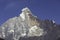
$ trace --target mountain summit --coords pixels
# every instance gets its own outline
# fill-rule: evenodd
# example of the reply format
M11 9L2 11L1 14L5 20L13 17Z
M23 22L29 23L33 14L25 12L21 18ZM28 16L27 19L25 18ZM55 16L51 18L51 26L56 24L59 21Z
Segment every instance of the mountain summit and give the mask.
M18 40L22 37L23 38L27 38L33 37L31 38L36 37L38 37L38 40L55 40L56 36L56 34L58 38L58 34L59 36L60 34L59 34L60 32L60 31L58 29L59 27L60 26L56 27L57 25L56 26L55 21L49 20L41 20L37 18L37 17L33 15L31 11L30 12L29 8L25 7L27 8L23 8L21 13L20 16L16 17L18 16L8 19L10 20L8 20L3 24L2 25L0 28L0 38L2 38L6 40ZM56 31L58 30L59 31L59 33ZM53 33L54 33L54 34L53 35ZM49 37L49 35L50 35L50 36ZM52 37L51 38L51 36L52 36ZM54 39L51 39L52 38ZM28 40L29 40L30 39L28 39ZM33 39L32 38L32 40L33 40Z
M33 16L30 10L26 7L27 8L23 8L21 13L19 17L15 17L11 18L8 20L2 25L0 30L1 30L0 34L2 34L0 36L3 38L7 39L10 38L10 40L14 40L12 39L17 40L21 37L25 37L38 36L42 36L44 32L43 33L43 29L39 27L40 24L37 18L38 17ZM11 39L10 37L11 35Z

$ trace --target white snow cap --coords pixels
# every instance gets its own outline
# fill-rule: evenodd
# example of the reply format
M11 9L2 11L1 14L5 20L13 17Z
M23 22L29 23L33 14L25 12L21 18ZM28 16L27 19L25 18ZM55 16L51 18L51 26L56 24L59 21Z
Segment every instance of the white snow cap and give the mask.
M24 11L30 11L28 7L26 7L22 9L22 13Z
M15 30L11 30L7 32L13 33L14 31Z
M44 32L43 32L43 29L40 28L38 27L36 25L31 28L31 29L29 29L29 32L30 32L31 36L42 36ZM33 34L34 33L34 34ZM33 35L32 34L33 34Z
M2 31L3 37L5 37L5 33L3 32Z
M22 14L21 12L20 16L24 22L25 19L25 16L29 14L31 14L31 12L28 7L26 7L22 9Z
M25 20L25 16L23 12L20 14L20 16L23 20L24 21Z
M56 23L54 22L56 21L52 20L53 23Z
M21 35L22 37L26 36L26 33L22 33Z

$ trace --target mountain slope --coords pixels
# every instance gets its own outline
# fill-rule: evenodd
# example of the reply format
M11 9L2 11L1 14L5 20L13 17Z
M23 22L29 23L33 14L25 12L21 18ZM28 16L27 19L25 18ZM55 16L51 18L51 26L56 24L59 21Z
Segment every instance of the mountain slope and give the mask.
M54 40L57 39L59 36L60 35L60 29L59 28L60 26L57 25L57 24L55 24L55 21L52 21L52 20L41 20L37 18L36 16L33 15L32 12L27 7L22 9L22 12L21 13L20 16L17 17L18 16L11 18L5 22L4 24L2 24L2 26L0 27L0 37L5 39L5 40L19 40L20 38L23 38L23 40L26 39L26 40L29 40L29 39L33 40L34 39L34 40L37 40L38 39L38 40ZM34 38L35 38L35 39Z

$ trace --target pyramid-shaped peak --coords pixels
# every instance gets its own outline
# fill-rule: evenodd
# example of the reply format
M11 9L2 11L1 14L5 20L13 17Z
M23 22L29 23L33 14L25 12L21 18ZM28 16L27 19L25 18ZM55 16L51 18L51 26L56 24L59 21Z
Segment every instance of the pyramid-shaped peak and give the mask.
M27 18L28 18L30 13L31 16L32 14L29 8L28 7L24 7L26 8L23 8L21 13L20 16L24 21L26 17Z
M26 12L24 11L29 11L31 10L27 7L23 8L22 11Z

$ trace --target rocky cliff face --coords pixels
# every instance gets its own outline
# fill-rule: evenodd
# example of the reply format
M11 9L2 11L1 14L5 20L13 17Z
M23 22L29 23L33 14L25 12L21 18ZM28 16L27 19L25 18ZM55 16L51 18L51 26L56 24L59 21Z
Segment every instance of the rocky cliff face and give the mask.
M60 39L60 28L59 30L60 26L60 25L58 25L54 22L56 21L48 20L41 20L39 19L31 13L31 11L26 7L27 8L23 8L21 13L20 16L11 18L8 20L3 24L2 25L0 28L0 38L4 38L6 40L34 40L32 39L37 40L58 40L59 37Z

